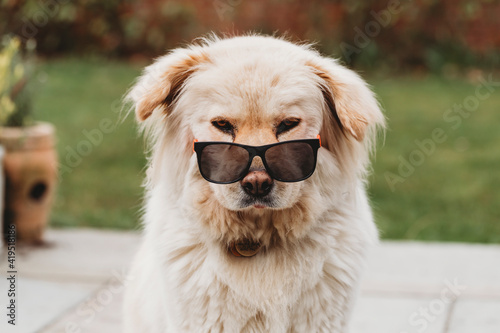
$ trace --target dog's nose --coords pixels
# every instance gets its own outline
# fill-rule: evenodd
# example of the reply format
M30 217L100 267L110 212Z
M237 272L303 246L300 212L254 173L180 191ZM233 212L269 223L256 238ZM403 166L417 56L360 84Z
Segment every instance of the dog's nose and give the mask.
M247 174L241 181L241 185L245 191L247 193L253 196L264 196L268 194L271 190L273 185L273 180L266 171L262 170L252 171Z

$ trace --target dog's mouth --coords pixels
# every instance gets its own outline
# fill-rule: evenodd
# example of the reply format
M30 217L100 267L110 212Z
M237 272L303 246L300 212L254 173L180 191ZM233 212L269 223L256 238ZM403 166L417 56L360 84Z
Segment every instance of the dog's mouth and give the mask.
M247 196L240 202L243 209L244 208L252 207L257 209L274 208L276 207L276 204L272 198L268 195L267 196L261 197L255 197Z

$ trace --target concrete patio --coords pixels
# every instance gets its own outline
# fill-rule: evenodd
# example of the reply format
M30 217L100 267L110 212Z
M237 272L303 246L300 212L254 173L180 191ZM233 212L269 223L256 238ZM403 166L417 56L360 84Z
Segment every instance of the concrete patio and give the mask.
M362 293L354 312L352 333L500 333L500 245L483 245L407 242L384 242L372 254L362 285ZM65 230L49 230L47 234L48 245L43 247L18 247L16 251L17 285L17 313L15 326L8 324L7 307L10 299L7 294L9 287L6 252L2 250L0 269L0 296L2 312L0 326L0 332L43 333L76 332L121 332L121 305L126 277L126 269L138 245L139 237L135 232L102 231L87 229L69 229Z

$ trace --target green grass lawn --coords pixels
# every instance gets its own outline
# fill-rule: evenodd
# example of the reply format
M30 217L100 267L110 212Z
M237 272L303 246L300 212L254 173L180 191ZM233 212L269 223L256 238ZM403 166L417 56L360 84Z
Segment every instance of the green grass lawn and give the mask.
M466 117L445 113L455 104L472 103L477 85L463 80L451 81L429 76L425 78L375 78L369 79L379 97L387 115L389 126L384 145L379 145L370 187L377 223L385 239L412 239L500 243L500 147L500 111L500 85ZM62 176L51 222L53 226L83 226L113 228L137 228L142 189L140 185L144 174L143 140L137 137L132 116L120 123L118 114L120 98L140 71L140 67L114 62L64 59L45 62L41 67L39 92L36 100L37 118L55 123L58 131L58 146L60 161L65 171ZM95 136L93 144L84 133L97 133L104 118L116 124L115 129ZM433 150L429 142L435 129L441 131ZM413 170L399 170L402 159L408 162ZM415 140L427 143L428 155L416 144ZM79 150L87 155L75 160L72 152Z
M500 242L500 131L500 83L488 97L480 100L474 96L479 84L462 81L449 81L437 78L416 79L406 78L371 81L386 111L389 127L384 145L380 147L377 153L370 190L378 226L383 238L483 242ZM402 168L403 179L387 181L388 174L398 175L402 159L410 163L413 173ZM433 152L430 142L434 129L442 132ZM457 113L451 114L448 110L456 105L465 105L463 116ZM415 140L427 143L427 148L421 149ZM480 93L488 92L482 87ZM497 75L494 80L500 81Z
M127 118L124 122L120 122L121 97L140 72L140 68L116 62L86 61L71 59L65 59L48 62L42 65L38 77L41 82L36 99L36 118L54 123L57 129L59 158L62 173L51 222L55 226L82 226L116 228L134 228L138 226L137 217L141 203L143 170L145 162L142 151L144 146L143 141L137 136L133 117ZM103 132L100 126L103 119L115 126L115 130ZM86 133L102 132L102 139L95 133L92 142Z

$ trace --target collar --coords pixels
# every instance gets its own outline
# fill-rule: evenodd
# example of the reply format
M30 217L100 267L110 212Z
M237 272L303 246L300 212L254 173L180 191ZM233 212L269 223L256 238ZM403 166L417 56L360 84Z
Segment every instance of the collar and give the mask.
M261 242L256 242L249 239L244 239L233 242L232 241L229 245L228 251L233 255L237 257L252 257L256 255L260 250L262 247L260 243Z

